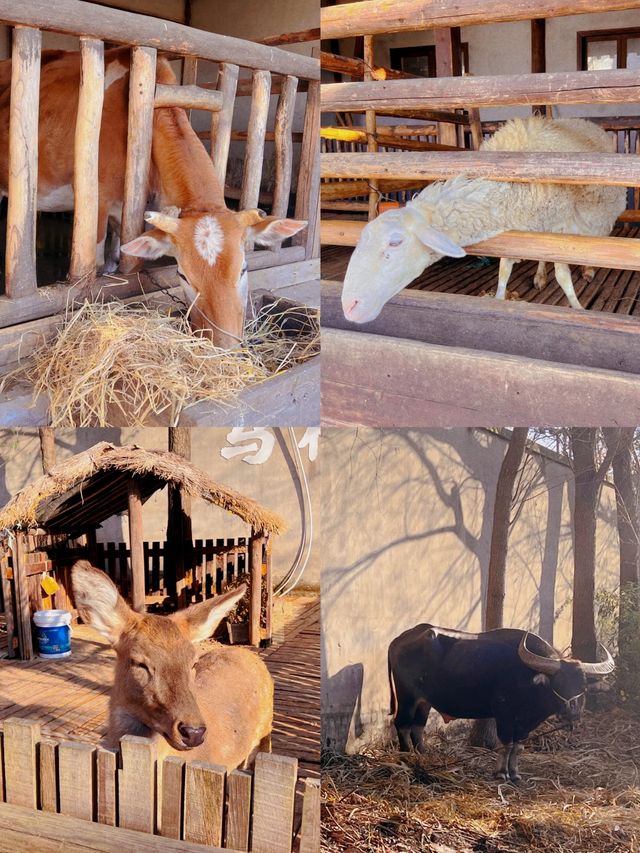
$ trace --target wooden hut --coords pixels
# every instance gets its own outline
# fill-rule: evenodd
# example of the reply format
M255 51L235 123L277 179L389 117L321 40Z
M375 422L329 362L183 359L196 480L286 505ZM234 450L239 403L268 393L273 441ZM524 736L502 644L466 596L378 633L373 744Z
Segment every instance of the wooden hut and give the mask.
M238 516L249 528L246 543L246 565L250 575L249 642L256 646L271 635L271 537L284 529L283 519L253 500L215 482L188 461L170 452L145 450L134 445L118 447L101 441L91 448L68 459L17 493L0 512L0 571L10 656L17 652L22 659L29 659L34 655L31 622L33 611L42 606L40 584L45 575L52 575L61 589L53 595L55 607L74 607L68 569L79 555L95 560L97 552L96 531L104 520L121 513L128 512L130 552L127 577L114 578L123 593L128 590L132 608L141 611L145 609L145 552L142 505L157 491L171 484L193 498L199 498ZM261 621L264 576L267 616ZM200 595L207 596L206 584L201 584Z

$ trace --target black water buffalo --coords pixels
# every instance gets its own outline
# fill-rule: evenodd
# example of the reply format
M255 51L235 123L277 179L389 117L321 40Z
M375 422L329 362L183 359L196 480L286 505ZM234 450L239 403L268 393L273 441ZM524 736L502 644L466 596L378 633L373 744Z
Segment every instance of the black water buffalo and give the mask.
M498 738L501 744L495 774L495 778L519 780L518 757L523 748L522 743L539 724L554 714L568 721L579 720L583 709L588 678L601 678L614 670L614 660L605 648L606 659L598 663L586 663L572 659L565 659L547 642L535 634L517 629L501 629L475 634L420 624L397 637L389 646L388 659L392 714L402 751L409 751L412 744L419 751L424 751L423 734L429 711L433 707L446 719L472 719L495 718Z

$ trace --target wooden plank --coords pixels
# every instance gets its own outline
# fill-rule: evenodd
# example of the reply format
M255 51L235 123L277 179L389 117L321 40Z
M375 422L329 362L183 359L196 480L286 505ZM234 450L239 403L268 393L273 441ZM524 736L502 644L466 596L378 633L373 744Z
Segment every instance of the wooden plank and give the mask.
M293 145L292 132L298 80L294 77L289 76L285 80L276 111L274 131L275 137L275 183L272 215L281 218L286 218L291 186L293 159Z
M7 210L5 278L7 295L11 298L24 297L35 292L37 287L35 253L36 249L36 209L38 166L39 83L41 50L41 34L39 30L18 26L13 31L13 40L9 121L8 206Z
M37 746L41 738L40 724L34 721L12 717L5 720L3 725L5 789L6 801L10 804L36 809L38 805L37 764L36 756Z
M116 763L117 755L115 751L98 747L96 756L97 768L96 776L97 798L97 812L96 819L98 823L111 826L116 826L116 774L117 768Z
M28 592L28 583L26 571L26 558L25 535L17 530L15 536L15 544L13 550L13 586L15 593L17 629L19 640L20 657L24 660L31 660L34 656L31 619L31 609Z
M272 626L273 606L273 574L272 567L273 545L273 537L269 536L266 541L266 571L264 580L267 593L266 609L265 628L265 638L269 644L272 639L273 630Z
M320 853L320 832L321 820L320 805L321 801L320 780L312 778L306 778L305 783L300 838L299 853Z
M494 237L464 247L467 254L494 257L509 257L560 262L618 269L640 269L640 240L617 237L593 237L581 235L550 234L538 232L509 231ZM332 245L355 246L366 223L346 220L322 220L322 243Z
M135 851L139 853L161 853L166 850L175 853L204 853L202 846L104 825L6 804L0 804L0 832L4 848L15 853L60 853L86 853L122 851ZM231 853L220 848L208 848L208 853Z
M224 803L225 769L200 761L192 761L186 765L185 787L184 840L202 844L220 846L222 842Z
M311 41L320 40L320 27L316 27L301 31L283 33L278 35L256 40L261 44L277 46L288 44L298 44Z
M501 422L525 426L534 423L545 426L560 423L569 410L573 424L635 424L640 416L640 377L630 374L558 364L542 360L431 344L363 333L323 329L323 374L322 379L323 423L330 425L356 424L381 427L460 426L486 426Z
M144 535L142 511L142 502L139 484L135 479L130 479L128 483L128 518L130 549L130 557L132 581L131 595L132 607L136 612L145 612L145 572L144 549Z
M240 209L249 209L258 207L258 201L264 154L264 137L266 130L270 99L271 74L265 71L253 71L253 92L249 120L240 205Z
M15 644L17 641L17 637L14 620L14 594L11 582L7 575L8 568L7 563L4 559L0 565L0 581L2 588L2 594L4 605L5 624L7 636L7 656L11 659L15 657ZM3 354L3 348L0 344L0 354Z
M5 786L4 753L4 747L3 734L0 730L0 803L5 802Z
M98 197L96 190L98 183L98 160L104 91L104 45L102 41L81 37L80 41L81 55L81 68L78 107L74 143L74 169L73 180L74 208L72 245L69 275L72 280L96 278L96 249L98 222Z
M154 97L156 82L156 51L153 47L133 47L131 59L129 93L127 149L125 166L124 199L122 214L121 239L123 244L135 238L144 231L144 214L147 202L147 191L152 142ZM125 273L141 267L141 260L123 254L120 265Z
M185 85L155 84L154 108L170 107L174 106L186 109L197 109L212 112L218 112L222 107L223 97L221 92L208 90L196 85Z
M621 315L604 314L536 304L488 299L471 299L459 294L405 290L387 303L377 319L361 327L368 334L379 334L446 346L463 341L468 348L633 374L640 374L640 325L636 319ZM341 285L324 282L322 288L322 308L323 328L353 330L357 328L343 317L340 295Z
M322 50L319 55L322 70L331 71L349 76L356 79L364 79L364 73L367 68L365 61L359 58L342 56L331 53ZM375 65L373 68L373 79L411 79L413 75L403 71Z
M92 744L77 742L64 742L58 746L58 756L60 813L69 816L91 821L94 817L94 762L95 748Z
M240 59L245 67L268 70L274 73L318 80L320 76L319 61L310 57L281 49L185 26L154 17L132 13L118 9L108 9L77 0L56 0L55 4L47 0L30 0L28 8L14 0L0 0L0 20L13 25L21 24L74 35L81 33L86 36L129 45L141 45L216 62L236 62Z
M640 84L635 73L627 68L602 71L555 72L542 74L522 74L505 76L468 76L453 78L417 78L409 80L396 80L326 84L322 85L322 110L329 112L347 111L360 112L373 107L378 112L384 110L427 110L435 108L448 108L489 107L537 103L548 104L633 103L640 99Z
M44 811L55 813L59 811L57 754L58 742L50 739L40 741L39 754L40 807Z
M640 164L638 158L623 154L545 152L545 153L499 152L481 150L464 152L440 151L431 153L405 152L388 152L373 154L365 152L347 153L321 153L321 176L325 178L370 178L404 179L413 178L422 180L447 179L463 174L468 177L499 181L574 184L600 184L624 186L640 186Z
M182 839L182 828L184 793L184 776L185 760L177 756L170 756L164 759L162 767L162 780L161 821L160 832L162 836L178 839Z
M122 767L118 772L119 825L125 828L150 833L155 832L156 806L156 743L147 739L126 734L120 741L122 761Z
M252 853L290 853L292 846L293 820L298 760L292 757L261 752L257 754L255 763L252 826Z
M464 4L456 0L440 0L436 3L431 0L394 0L393 4L385 0L368 0L365 15L360 3L355 2L321 8L321 30L323 39L339 39L358 35L412 31L497 22L525 20L541 17L551 17L639 8L640 4L637 0L515 0L511 2L507 0L465 0Z
M405 139L396 134L387 133L387 125L382 125L383 132L377 132L374 137L379 146L391 147L399 149L428 151L449 150L462 150L457 144L449 145L419 140ZM322 139L335 139L347 142L357 142L361 143L367 141L367 134L365 130L359 128L323 127L319 130Z
M341 180L334 182L321 184L320 191L320 197L323 202L340 199L346 199L366 195L368 190L368 182L364 180ZM378 181L379 188L383 193L398 192L410 190L420 190L430 182L428 181L416 179L395 181L382 180Z
M234 769L227 777L228 802L227 809L225 847L241 851L249 851L249 839L251 808L252 774Z
M262 596L262 550L264 542L264 538L261 532L257 532L252 529L252 534L250 540L249 559L250 587L249 626L249 643L257 648L260 643L261 606Z
M320 83L311 82L308 89L303 132L303 140L300 158L295 211L295 218L309 222L307 228L295 235L293 239L294 245L304 245L307 258L319 255L319 185L320 181L319 160L320 88Z

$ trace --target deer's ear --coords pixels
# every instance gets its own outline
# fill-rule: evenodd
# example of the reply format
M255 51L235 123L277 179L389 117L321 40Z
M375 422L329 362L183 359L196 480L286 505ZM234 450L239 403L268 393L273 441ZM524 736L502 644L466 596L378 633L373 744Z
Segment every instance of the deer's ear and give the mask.
M83 621L89 624L107 638L112 645L116 644L126 626L135 615L121 596L112 581L104 572L93 567L88 561L82 560L75 563L72 569L72 585L76 606Z
M213 599L193 605L182 611L177 612L170 617L190 639L194 643L204 640L211 636L218 625L235 607L246 592L246 583L241 586Z

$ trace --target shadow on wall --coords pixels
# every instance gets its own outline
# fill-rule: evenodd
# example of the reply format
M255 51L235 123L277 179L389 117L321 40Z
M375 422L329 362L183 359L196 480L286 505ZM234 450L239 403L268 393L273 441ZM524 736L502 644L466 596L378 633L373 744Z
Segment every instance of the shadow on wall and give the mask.
M340 709L337 714L323 714L322 721L322 742L327 749L340 753L345 753L350 738L360 739L364 729L361 717L361 701L364 670L362 664L353 664L344 667L328 679L326 687L328 694L341 696Z

